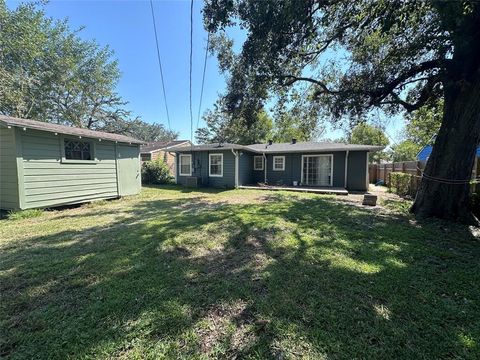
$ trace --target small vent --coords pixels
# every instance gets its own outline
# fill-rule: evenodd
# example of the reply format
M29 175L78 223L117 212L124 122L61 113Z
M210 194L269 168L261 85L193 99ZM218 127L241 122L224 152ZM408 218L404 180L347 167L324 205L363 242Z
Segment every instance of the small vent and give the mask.
M185 186L188 187L197 188L199 184L198 184L199 182L197 177L187 177L186 180Z

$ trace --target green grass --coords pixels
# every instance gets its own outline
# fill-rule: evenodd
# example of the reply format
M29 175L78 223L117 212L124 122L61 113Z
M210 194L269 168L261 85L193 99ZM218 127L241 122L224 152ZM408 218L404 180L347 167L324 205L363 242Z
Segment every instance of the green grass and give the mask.
M0 222L0 356L13 359L102 359L106 358L151 359L224 358L271 359L349 359L480 358L480 244L466 227L438 221L417 223L403 211L370 209L336 202L334 197L314 195L240 190L226 191L198 191L164 187L144 189L140 196L67 210L45 212L41 217Z
M43 215L44 211L40 209L27 209L29 210L13 211L8 212L7 217L10 220L17 220L34 218Z

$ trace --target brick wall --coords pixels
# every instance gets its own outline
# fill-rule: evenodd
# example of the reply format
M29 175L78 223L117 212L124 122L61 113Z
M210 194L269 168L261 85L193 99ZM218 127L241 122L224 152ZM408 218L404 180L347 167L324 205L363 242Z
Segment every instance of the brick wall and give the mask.
M152 153L152 160L155 160L159 158L163 160L168 166L170 171L171 176L175 176L175 155L165 151L157 151Z

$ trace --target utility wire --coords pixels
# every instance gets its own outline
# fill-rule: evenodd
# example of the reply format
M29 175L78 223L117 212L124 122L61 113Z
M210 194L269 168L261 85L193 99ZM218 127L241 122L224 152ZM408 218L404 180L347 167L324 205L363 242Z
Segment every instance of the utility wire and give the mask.
M153 0L150 0L151 11L155 37L157 56L159 67L161 78L164 102L166 111L168 125L169 131L171 131L171 127L169 114L167 102L166 91L165 89L163 73L161 59L159 47L158 40L154 10L153 4Z
M209 46L210 36L210 32L208 32L207 37L207 43L205 51L204 62L202 80L201 88L200 99L197 117L197 122L196 129L198 129L199 125L201 109L203 96L205 77L206 71L207 61Z
M191 142L193 145L193 121L192 100L192 75L193 43L193 7L194 3L193 0L191 0L190 11L190 53L189 66L190 64L189 71L189 94L190 112Z

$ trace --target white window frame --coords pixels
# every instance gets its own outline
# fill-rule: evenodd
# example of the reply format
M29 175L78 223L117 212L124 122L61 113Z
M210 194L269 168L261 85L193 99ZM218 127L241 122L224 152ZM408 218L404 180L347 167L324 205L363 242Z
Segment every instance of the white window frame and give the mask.
M223 157L223 153L213 153L209 154L209 177L223 177L223 172L224 164ZM220 156L221 158L221 173L219 174L212 174L211 171L211 160L212 156Z
M254 170L257 171L263 171L264 169L264 160L263 156L259 155L261 156L254 156ZM256 158L261 158L261 168L257 168L256 165Z
M273 160L272 169L274 171L285 171L285 156L273 156ZM281 168L276 168L275 160L278 158L281 158L283 160Z
M302 163L301 168L301 182L303 186L304 184L304 170L304 158L309 157L316 157L320 156L329 157L331 158L330 180L330 185L327 185L331 187L333 186L333 177L334 159L333 154L310 154L308 155L302 155L301 160Z
M191 176L192 174L192 155L188 154L183 154L179 155L179 175L182 176ZM182 173L182 158L187 158L189 159L190 167L190 171L187 173Z

